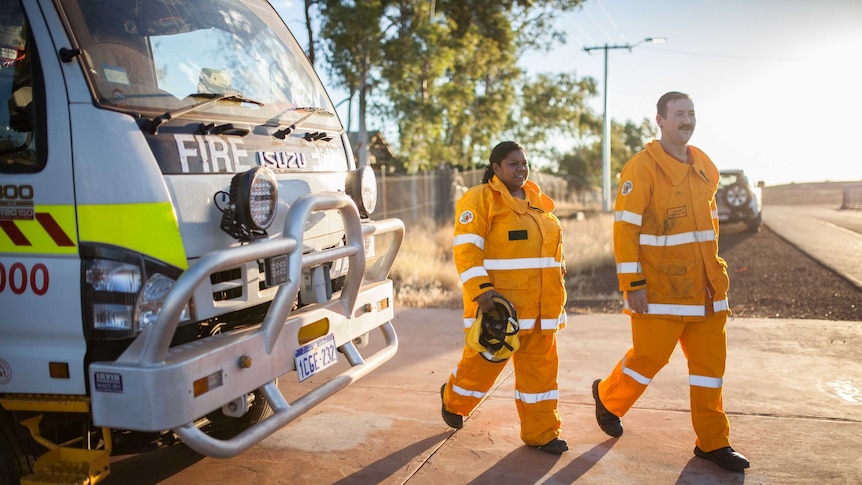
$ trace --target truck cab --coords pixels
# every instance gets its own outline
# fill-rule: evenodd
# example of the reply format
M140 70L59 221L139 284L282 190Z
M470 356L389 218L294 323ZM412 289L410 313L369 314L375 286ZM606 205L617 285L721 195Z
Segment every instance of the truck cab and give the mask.
M404 225L397 219L373 220L377 185L371 167L358 167L345 130L322 83L286 25L266 1L253 0L0 0L0 309L0 483L46 483L62 468L96 483L108 475L110 454L136 452L181 441L205 456L229 457L241 453L338 390L386 362L397 351L390 268L403 239ZM344 371L289 403L278 389L278 378L302 381L333 365ZM383 339L370 356L359 352L374 334Z

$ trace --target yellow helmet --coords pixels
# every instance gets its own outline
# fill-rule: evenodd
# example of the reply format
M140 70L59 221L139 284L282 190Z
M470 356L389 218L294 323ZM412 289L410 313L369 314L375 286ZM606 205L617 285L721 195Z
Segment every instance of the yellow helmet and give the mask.
M495 305L495 310L490 313L482 312L480 308L477 312L477 318L466 334L466 344L490 362L505 362L519 347L518 333L519 329L519 324L515 310L509 301L501 297L496 296L491 298Z

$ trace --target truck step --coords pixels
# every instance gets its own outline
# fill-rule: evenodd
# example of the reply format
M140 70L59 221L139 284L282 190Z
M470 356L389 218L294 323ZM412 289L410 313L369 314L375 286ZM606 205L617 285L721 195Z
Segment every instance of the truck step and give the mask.
M35 473L24 477L20 481L21 485L94 485L109 475L109 453L103 450L91 450L68 448L57 448L41 456L37 461L35 467Z

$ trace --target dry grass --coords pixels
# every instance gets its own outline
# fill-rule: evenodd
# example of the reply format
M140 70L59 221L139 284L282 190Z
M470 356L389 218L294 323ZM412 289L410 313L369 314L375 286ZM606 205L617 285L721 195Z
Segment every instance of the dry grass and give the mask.
M409 307L433 307L458 308L462 305L461 284L452 258L453 232L451 225L440 226L430 223L411 224L407 227L401 251L392 268L391 275L394 282L397 305ZM603 298L611 295L595 294L595 290L588 287L587 282L597 269L612 267L614 263L612 247L612 215L596 213L587 217L573 212L561 219L564 236L564 255L567 267L567 288L570 298ZM564 215L569 211L559 211Z

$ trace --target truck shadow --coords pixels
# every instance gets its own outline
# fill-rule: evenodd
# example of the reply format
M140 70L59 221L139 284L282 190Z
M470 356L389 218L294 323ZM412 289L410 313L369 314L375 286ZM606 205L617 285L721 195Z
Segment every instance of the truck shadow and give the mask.
M193 465L205 457L182 444L178 444L149 452L114 458L111 464L111 473L102 483L109 485L149 485L163 481Z

